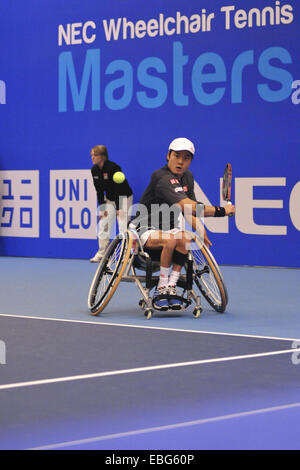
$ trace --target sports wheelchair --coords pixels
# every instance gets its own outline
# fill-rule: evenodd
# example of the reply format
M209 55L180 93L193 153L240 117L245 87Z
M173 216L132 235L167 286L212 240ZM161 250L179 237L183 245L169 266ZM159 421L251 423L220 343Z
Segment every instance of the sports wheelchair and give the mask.
M125 232L120 232L112 241L107 248L104 256L98 266L90 287L88 298L88 306L92 315L96 316L106 307L117 289L120 282L135 282L142 296L139 305L144 311L146 319L151 318L155 310L153 306L154 300L150 295L150 291L157 285L159 278L155 273L160 270L160 258L161 250L150 250L143 247L137 231L129 227ZM193 317L198 318L202 311L200 293L216 311L222 314L225 310L228 302L228 293L221 272L212 254L193 232L188 232L192 240L187 259L176 286L182 289L181 295L174 297L181 300L182 304L179 309L184 310L194 302Z

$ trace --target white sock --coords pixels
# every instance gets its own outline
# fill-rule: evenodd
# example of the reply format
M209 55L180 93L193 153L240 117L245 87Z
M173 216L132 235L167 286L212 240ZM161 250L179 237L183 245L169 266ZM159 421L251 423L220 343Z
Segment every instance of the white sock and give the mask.
M169 274L169 267L161 267L160 270L160 276L158 284L158 286L156 287L161 288L166 287L168 286Z
M171 275L170 273L169 281L168 285L171 286L176 286L178 280L180 276L180 272L172 270Z

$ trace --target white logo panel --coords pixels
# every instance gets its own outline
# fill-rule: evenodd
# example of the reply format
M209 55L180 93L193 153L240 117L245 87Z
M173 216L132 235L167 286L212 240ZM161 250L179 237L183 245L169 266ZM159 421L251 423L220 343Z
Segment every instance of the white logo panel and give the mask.
M50 238L94 239L97 237L96 228L97 200L90 170L50 170Z
M27 170L21 171L9 170L7 171L0 171L0 236L25 237L39 237L39 171L35 170Z

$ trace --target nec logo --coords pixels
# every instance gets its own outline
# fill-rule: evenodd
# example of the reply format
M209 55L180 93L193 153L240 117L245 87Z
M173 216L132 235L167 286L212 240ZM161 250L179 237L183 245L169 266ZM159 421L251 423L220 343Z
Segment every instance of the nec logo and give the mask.
M299 209L300 193L300 180L292 188L287 186L285 177L235 177L234 182L235 197L234 200L236 208L235 221L236 228L242 233L250 235L287 235L288 226L280 223L281 218L280 214L288 213L291 222L295 229L300 231L300 213ZM228 217L223 218L207 218L205 224L210 231L217 233L229 233L229 226ZM272 217L273 224L260 224L255 222L254 211L260 209L269 210L276 209L280 210ZM208 205L212 204L195 180L195 191L196 199ZM273 188L273 197L266 199L265 197L255 198L255 189L259 187L267 194L267 188ZM288 204L284 204L283 199L275 196L277 188L283 187L288 194ZM220 179L220 206L225 204L222 198L222 179Z
M0 104L6 104L6 85L4 81L0 80Z

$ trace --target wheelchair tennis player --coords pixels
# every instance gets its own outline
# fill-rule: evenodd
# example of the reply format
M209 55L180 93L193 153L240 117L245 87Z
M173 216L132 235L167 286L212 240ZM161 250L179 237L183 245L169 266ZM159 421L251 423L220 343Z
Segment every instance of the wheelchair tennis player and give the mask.
M182 227L182 214L195 231L201 235L204 242L207 247L212 245L200 220L201 217L222 217L235 214L235 205L229 205L225 207L209 206L197 201L194 192L194 178L189 168L195 153L194 144L186 138L176 138L169 146L167 157L167 164L153 173L149 184L141 197L140 204L147 207L147 220L138 217L131 222L135 223L142 243L145 249L156 250L161 250L159 280L153 296L153 307L158 310L180 309L182 303L176 291L176 286L181 270L185 263L190 244L190 236Z

